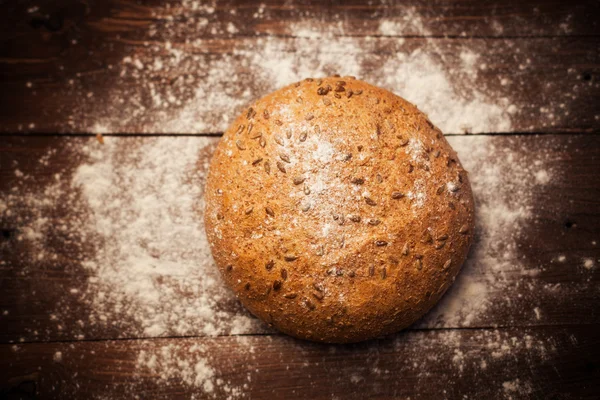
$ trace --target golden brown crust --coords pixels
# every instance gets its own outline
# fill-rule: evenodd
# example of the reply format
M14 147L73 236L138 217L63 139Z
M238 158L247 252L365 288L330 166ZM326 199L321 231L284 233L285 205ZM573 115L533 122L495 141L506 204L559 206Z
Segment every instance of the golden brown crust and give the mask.
M308 79L274 92L259 100L237 118L222 138L213 157L207 182L205 223L214 258L226 281L252 313L287 334L310 340L341 343L361 341L403 329L427 312L449 287L465 259L471 243L474 222L473 199L468 178L455 153L443 136L416 107L394 94L350 77L329 77L322 79Z

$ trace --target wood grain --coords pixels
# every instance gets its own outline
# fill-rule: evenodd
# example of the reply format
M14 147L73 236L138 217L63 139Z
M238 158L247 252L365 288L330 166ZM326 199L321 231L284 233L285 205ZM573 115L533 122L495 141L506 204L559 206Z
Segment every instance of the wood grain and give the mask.
M0 393L6 398L65 399L76 398L99 398L126 399L135 396L142 398L247 398L258 399L281 398L324 399L458 398L543 399L594 399L599 392L600 332L598 325L583 327L557 327L515 328L494 330L408 331L387 339L368 342L356 345L330 346L309 343L282 336L231 337L30 344L18 345L0 345L0 369L5 377L0 384ZM203 376L197 366L210 368L211 373Z
M58 7L52 2L46 2L35 13L9 13L8 28L0 44L0 103L0 132L80 133L85 132L162 133L218 133L226 128L227 120L250 101L308 74L354 74L416 101L442 128L449 118L442 112L447 102L465 101L451 106L465 115L490 113L490 109L469 109L467 104L474 99L500 107L499 113L509 124L490 123L475 127L455 125L445 133L479 132L586 132L599 130L594 105L599 101L597 22L592 17L597 2L544 2L531 9L526 3L497 4L452 2L436 5L425 4L362 6L357 3L335 3L324 11L312 2L281 5L269 2L264 10L270 17L253 18L254 6L232 2L219 3L212 15L202 8L195 10L175 2L168 9L151 2L143 6L123 1L88 4L76 2ZM489 12L494 9L503 16L506 28L525 30L491 37L487 29L494 29ZM568 20L575 27L583 27L586 36L570 36L557 29L557 18ZM419 91L403 86L414 74L424 73L424 83ZM528 30L537 21L543 26L538 37ZM49 29L56 11L60 29ZM528 23L516 23L509 18L522 18ZM434 18L441 10L447 12L444 18ZM464 65L475 54L474 66ZM484 37L466 33L481 30ZM387 21L386 28L379 32L381 21ZM432 99L421 99L422 90ZM412 70L402 72L405 65L413 66ZM41 25L31 26L36 17ZM340 23L332 25L329 16Z
M469 169L479 210L476 240L469 259L455 284L439 305L412 328L444 328L578 324L600 324L598 273L600 212L597 194L600 189L600 181L597 172L600 153L600 135L539 136L459 136L451 138L451 144L458 149L463 162ZM131 315L111 314L116 321L92 324L89 320L94 310L88 299L93 292L89 283L94 271L84 267L86 261L97 259L112 237L119 237L114 225L106 236L98 236L93 225L81 224L87 211L86 200L78 187L72 185L72 176L79 166L89 164L89 148L104 153L119 177L129 171L145 174L138 159L157 146L168 155L187 147L199 148L199 166L209 157L217 138L186 137L106 137L104 146L94 138L33 136L29 137L4 137L0 149L0 193L9 194L12 200L1 197L10 211L0 214L0 225L3 235L0 251L0 289L3 293L0 308L7 314L0 316L0 338L3 342L140 337L150 336ZM225 313L221 324L246 313L228 291L215 311ZM514 222L514 233L509 229L494 234L495 224L503 224L502 213L515 213L521 206L530 209L528 219ZM529 169L523 174L518 170L543 161L539 169L550 174L544 184L537 184ZM172 324L161 335L204 335L202 322L184 331L177 331ZM263 324L253 323L240 333L269 332ZM210 261L196 258L194 262L212 271ZM484 212L499 212L498 219L490 219ZM167 243L165 253L181 251ZM191 184L202 185L202 171ZM165 170L159 168L151 170L160 178ZM40 234L40 239L28 239L32 231ZM495 195L495 185L508 190ZM590 268L584 268L584 260L593 262ZM524 191L522 179L531 181ZM494 198L506 198L499 203L494 203ZM150 228L152 236L161 234ZM529 198L526 202L514 196ZM36 225L41 218L44 225Z
M565 2L553 0L497 1L480 2L475 0L430 2L424 0L363 2L358 0L323 2L316 0L285 1L281 0L271 0L255 3L242 0L229 0L197 3L194 10L193 1L169 0L147 0L142 3L126 0L113 0L98 2L40 0L15 2L5 5L7 13L2 17L11 24L1 25L2 33L15 35L32 34L31 28L52 32L68 29L85 19L91 24L103 20L115 31L124 31L149 24L156 20L166 20L170 14L189 10L188 17L208 19L208 25L201 30L205 35L214 35L211 28L216 28L216 34L227 34L226 27L229 22L246 21L238 29L237 35L289 35L289 25L303 18L328 23L342 21L352 35L378 35L379 20L390 20L404 25L403 36L423 36L423 30L408 20L415 14L421 16L431 36L473 36L500 37L523 36L566 36L599 35L598 21L594 16L599 10L597 2L588 0Z

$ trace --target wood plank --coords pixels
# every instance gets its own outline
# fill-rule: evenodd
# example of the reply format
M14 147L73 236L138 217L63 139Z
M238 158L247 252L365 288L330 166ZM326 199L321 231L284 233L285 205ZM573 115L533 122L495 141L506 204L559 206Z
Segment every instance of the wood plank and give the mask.
M417 103L446 133L477 132L532 132L597 131L599 123L594 105L599 101L598 64L599 51L597 36L555 36L556 19L575 15L576 25L597 30L593 10L598 7L597 2L540 2L537 15L524 15L525 21L539 20L548 26L543 37L511 38L463 38L459 32L468 31L491 9L518 19L531 4L525 3L487 5L480 2L451 2L437 6L414 5L409 14L401 5L359 6L355 4L337 3L317 18L316 3L300 3L296 12L293 5L279 6L268 2L264 12L276 14L253 26L252 6L240 6L237 14L228 13L237 3L219 3L212 15L203 7L191 11L191 3L174 3L169 10L120 1L91 6L60 6L63 27L55 31L28 25L31 16L16 12L4 26L18 26L12 34L7 31L0 45L0 103L0 132L47 132L220 133L243 105L283 85L307 77L337 73L354 75L389 89ZM506 29L527 29L535 24L506 22ZM396 21L399 15L410 16L409 28ZM463 26L453 34L443 21ZM449 39L431 31L435 27L448 31ZM339 24L330 23L327 15L338 15ZM451 13L441 20L432 17L442 11ZM487 19L482 30L496 26ZM56 2L46 2L46 6L57 10ZM284 33L270 26L279 23Z
M365 399L417 398L594 399L599 392L600 331L597 325L585 327L543 327L523 329L426 331L405 332L390 338L356 345L332 346L309 343L282 336L259 336L62 343L44 343L0 346L0 369L4 378L0 383L0 393L9 398L61 399L76 398L206 398Z
M38 0L6 3L5 23L0 28L3 35L10 34L17 36L31 34L35 30L54 32L71 29L74 25L95 23L105 20L113 31L126 31L139 26L147 26L155 22L164 23L171 17L179 18L179 22L187 23L191 18L202 21L199 30L206 35L232 35L226 28L229 23L240 24L235 35L290 35L289 26L297 21L308 20L341 25L345 29L338 34L359 35L379 35L379 21L385 20L397 26L399 36L489 36L493 37L532 36L566 36L599 35L598 21L594 17L600 9L597 2L589 0L566 2L553 0L495 1L480 2L475 0L432 2L421 0L412 0L401 2L376 1L366 2L357 0L324 2L317 0L303 0L297 1L271 0L254 3L238 0L204 2L183 0L147 0L142 3L125 0L112 0L88 4L73 0L58 2L54 0Z
M202 189L207 163L218 138L194 137L104 137L104 145L89 137L17 137L4 137L0 142L0 294L0 341L23 341L202 335L267 332L267 328L246 313L220 281L208 253L201 221ZM477 226L475 243L459 278L437 307L412 328L438 328L547 325L599 323L600 209L599 205L600 179L597 173L600 153L600 135L460 136L449 138L470 173L477 204Z

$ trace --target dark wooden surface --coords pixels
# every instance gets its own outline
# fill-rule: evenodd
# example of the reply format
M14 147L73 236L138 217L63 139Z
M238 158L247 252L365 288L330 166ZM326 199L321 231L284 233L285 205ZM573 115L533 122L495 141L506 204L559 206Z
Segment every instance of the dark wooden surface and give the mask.
M449 81L464 88L458 96L472 97L475 93L495 101L504 98L516 107L511 127L476 128L471 132L593 132L597 116L599 60L597 2L576 2L572 5L554 1L512 4L451 1L434 5L419 1L367 6L356 3L334 2L328 7L316 1L264 6L243 2L220 2L214 7L191 7L192 2L150 2L142 6L130 1L88 2L74 1L60 6L48 0L34 12L27 12L27 1L2 17L11 28L0 40L0 91L12 94L0 111L0 132L59 132L196 133L217 133L227 127L220 116L239 109L249 101L277 88L279 68L262 68L275 59L299 81L306 74L352 74L418 100L398 82L387 81L405 62L397 57L399 53L415 55L418 49L432 58L424 63L442 62ZM465 74L460 56L466 51L479 54L473 74ZM172 123L190 103L200 124ZM208 102L197 99L199 87L203 96L221 96L228 106L207 107ZM163 102L174 94L178 101L165 108L154 103L157 95ZM225 69L239 72L240 81L229 74L213 73ZM445 133L462 133L459 127L453 127ZM348 66L351 62L361 66L356 71ZM433 82L431 91L444 91ZM327 57L332 51L340 55Z
M593 399L600 397L600 117L598 1L529 1L515 2L444 1L375 2L265 1L263 5L240 1L201 2L186 1L45 1L0 2L0 255L0 398L187 398L426 399L430 398ZM234 114L245 102L275 88L276 73L264 69L265 60L252 58L255 52L302 67L287 75L335 73L345 63L318 64L324 55L310 51L342 43L340 54L362 60L360 77L402 94L402 82L387 75L425 53L432 64L422 66L453 90L439 99L481 99L483 112L515 105L506 124L484 123L480 129L446 131L470 173L479 210L475 244L457 282L431 312L406 331L393 336L351 346L317 345L281 336L247 314L229 291L213 285L211 294L219 298L209 309L220 317L191 317L189 327L170 319L162 331L151 330L134 311L109 311L107 321L96 320L98 304L90 300L98 271L86 265L111 246L110 237L120 238L116 223L98 236L83 189L71 183L81 170L108 156L112 181L127 194L135 193L118 182L148 171L168 176L168 165L149 168L141 161L157 148L172 156L187 148L198 152L198 170L185 184L202 186L206 163L225 125L222 115ZM162 99L173 93L178 102L165 111L151 104L156 93ZM229 95L203 104L196 88ZM190 259L203 270L215 272L210 260L197 254ZM160 248L186 259L179 240ZM476 69L464 67L464 55L477 54ZM443 109L426 99L424 108L435 116ZM181 317L182 312L169 303L162 313ZM166 234L149 224L151 236ZM212 75L219 69L232 70L231 74ZM149 68L157 60L165 64L162 68ZM217 330L205 329L210 322L219 325ZM104 145L94 135L104 133ZM414 57L403 61L398 54ZM186 85L177 81L194 78Z

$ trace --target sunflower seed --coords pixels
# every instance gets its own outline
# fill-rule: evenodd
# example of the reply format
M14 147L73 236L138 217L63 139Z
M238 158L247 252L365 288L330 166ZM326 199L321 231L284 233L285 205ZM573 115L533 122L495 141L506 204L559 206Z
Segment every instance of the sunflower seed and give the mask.
M246 148L243 143L239 140L238 139L235 143L238 149L241 150L245 150Z
M349 218L352 222L359 222L361 221L361 217L358 215L350 215Z
M304 193L305 195L309 195L311 192L310 188L305 184L304 187Z
M433 239L429 231L427 230L423 232L422 242L425 243L432 243L433 241Z
M417 259L415 262L415 266L417 270L421 270L423 265L422 266L422 261L421 259Z
M264 169L267 174L270 174L270 165L268 161L267 160L264 164Z
M382 183L383 181L383 177L379 174L377 174L376 177L376 179L378 183Z
M436 190L436 194L439 195L440 195L444 192L445 186L443 185L441 186Z
M404 197L404 194L400 192L396 191L394 192L393 192L391 196L393 200L394 199L400 199Z
M400 143L400 146L406 146L408 144L409 140L408 138L404 138L403 136L399 135L400 136L397 136L399 140L400 139L399 145Z
M306 299L305 302L306 307L310 310L315 310L316 307L310 300Z
M282 126L283 124L284 123L280 120L275 120L275 124L279 126Z
M291 262L296 260L300 257L293 255L285 255L284 258L285 261Z
M305 141L307 137L307 133L306 132L302 132L300 135L299 140L300 142L304 142Z
M291 131L287 131L286 133L286 137L289 139L291 139L292 136L292 132Z
M323 292L324 288L323 288L322 284L316 282L314 283L313 284L313 288L318 291L321 292Z
M251 123L249 123L248 126L247 133L250 134L253 128L253 124Z
M290 163L291 162L289 157L288 155L284 153L280 153L279 155L280 159L287 163Z
M316 86L321 86L321 85L323 81L322 79L317 79L316 84L318 85Z
M282 269L281 272L281 277L283 280L287 280L288 276L287 270L286 269Z
M261 137L259 140L259 145L264 148L266 145L266 141L264 137Z
M370 219L368 222L369 225L376 226L380 224L381 222L380 220L376 219Z
M265 109L263 112L263 116L265 120L266 119L268 120L270 118L270 114L269 114L268 110Z
M381 240L376 240L378 241L375 241L376 246L380 247L387 246L389 242Z
M273 289L276 291L280 290L282 285L282 282L279 280L275 280L273 283Z
M244 287L246 291L247 290L250 290L251 285L250 283L246 283Z
M365 197L365 201L368 205L372 206L376 206L377 204L374 200L368 197Z
M269 215L271 217L275 217L275 213L274 212L270 207L266 207L265 210L267 215Z
M323 103L327 106L331 105L332 103L330 99L325 97L324 99L323 97Z
M387 277L387 270L385 266L384 266L381 272L381 276L383 280L384 279Z
M407 256L409 253L409 246L408 242L406 242L403 247L402 251L402 255Z
M305 178L303 177L297 177L293 178L293 183L296 185L302 184L305 180Z
M440 241L444 241L448 239L448 235L446 234L444 234L440 236L435 240Z
M409 164L408 169L408 173L412 173L414 169L414 166L411 164Z
M444 241L440 242L439 242L435 245L435 249L438 250L442 249L445 246L446 242Z
M338 222L338 223L340 226L344 224L345 220L345 217L342 215L340 215Z
M440 151L441 150L437 150L434 154L435 159L436 158L439 158L440 154L441 154Z
M249 207L245 210L245 214L248 215L251 213L252 213L253 209L252 205L251 207Z
M309 114L307 115L306 115L305 119L306 121L310 121L310 120L314 119L314 115L313 114Z
M351 98L353 95L353 91L350 89L349 89L346 94L347 98Z
M324 294L320 292L313 292L312 295L317 299L320 301L322 301L324 297Z
M459 230L459 233L464 234L468 233L469 229L468 225L466 224L465 224L461 226Z
M219 213L217 213L216 216L218 220L223 220L224 218L223 214Z
M451 259L448 259L444 264L442 268L444 270L448 269L450 267L451 263Z
M257 139L261 137L262 137L262 132L258 132L256 133L249 138L253 139Z
M233 265L229 265L226 267L226 271L228 272L231 272L233 269Z
M460 190L460 184L454 183L455 182L450 182L448 185L448 189L452 192L456 192Z
M308 203L306 204L302 207L302 211L305 212L309 211L311 207L311 205L312 204Z
M263 158L259 158L255 160L252 163L253 166L255 166L259 164L259 163L263 161Z
M363 90L361 89L358 90L354 93L357 95L361 95L363 92Z
M323 256L324 254L324 248L322 245L318 247L316 251L316 255L319 256Z
M369 267L368 274L369 276L373 276L374 274L374 269L375 271L374 265L370 265Z
M360 185L364 184L364 179L362 178L353 178L351 181L351 183L355 184Z
M355 277L356 275L355 271L349 271L347 275L351 278Z
M255 110L251 107L248 109L247 116L246 114L247 119L252 119L256 114Z
M297 297L297 294L295 293L287 293L289 294L285 294L284 297L288 299L293 299Z
M317 94L321 96L327 95L329 91L326 87L319 87L317 90Z
M282 173L286 173L285 165L281 161L277 161L277 164L276 162L277 167Z
M245 127L244 123L243 125L242 123L240 126L239 124L238 130L237 128L236 134L238 134L242 133Z
M341 95L337 94L339 93L334 93L334 97L340 99L341 99Z
M274 264L274 260L271 260L265 264L265 268L269 271L273 268L275 263Z
M283 138L280 137L282 136L275 134L277 135L273 135L273 138L275 142L281 146L284 146L284 142Z
M299 96L296 100L297 103L301 104L303 103L303 99L300 97Z

